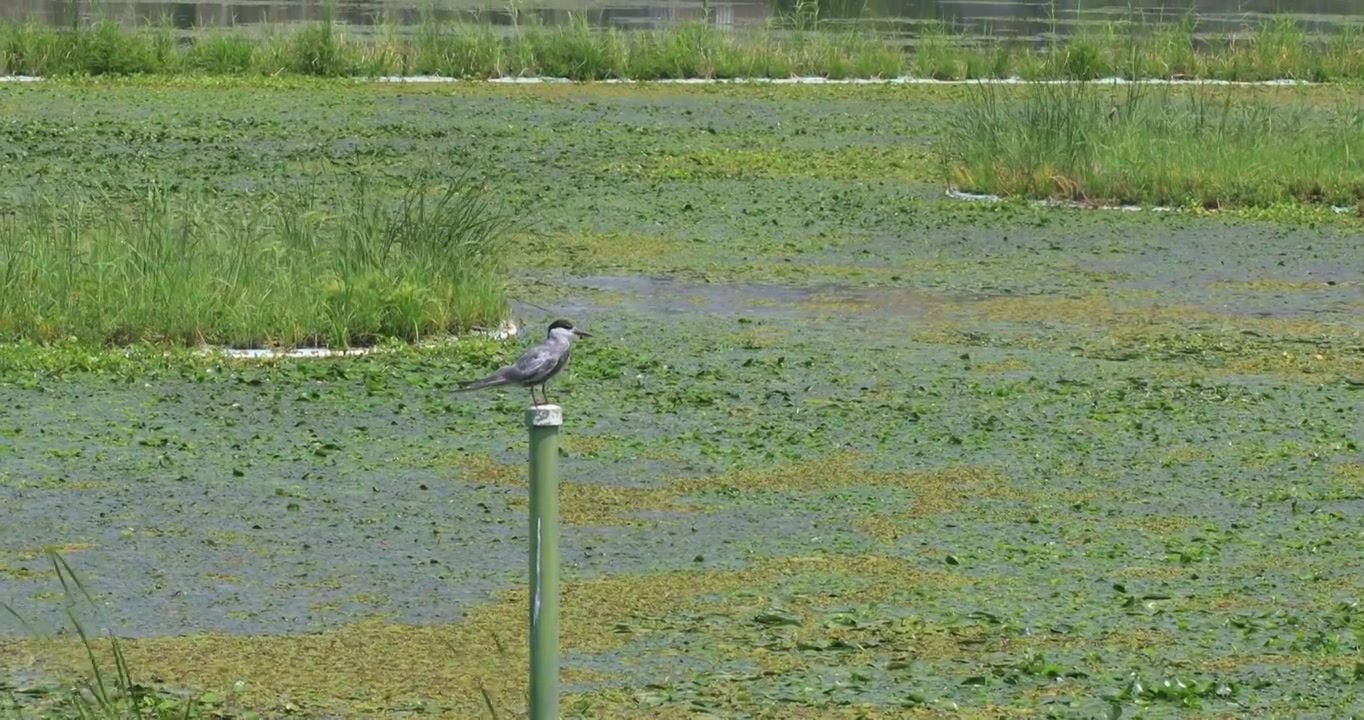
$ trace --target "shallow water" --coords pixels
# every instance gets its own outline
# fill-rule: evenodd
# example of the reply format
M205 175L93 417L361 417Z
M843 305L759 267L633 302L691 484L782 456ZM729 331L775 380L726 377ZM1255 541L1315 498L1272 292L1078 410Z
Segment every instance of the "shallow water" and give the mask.
M1116 297L1122 282L1164 287L1161 301L1217 313L1217 282L1244 281L1246 297L1274 304L1276 283L1313 275L1313 260L1267 261L1269 242L1240 242L1245 230L1198 223L1186 230L1083 227L995 234L958 227L922 239L951 255L1019 264L1049 242L1068 249L1041 283L1015 272L1016 292L990 294L916 288L682 282L629 274L564 280L565 304L591 318L594 336L553 391L569 411L562 468L566 519L560 551L568 588L655 572L743 570L767 557L790 563L832 552L899 563L909 575L950 578L928 590L909 582L870 606L860 585L814 573L703 602L704 612L664 604L641 614L600 610L624 647L599 652L566 646L565 668L619 672L664 685L675 703L737 677L761 697L804 698L810 687L887 706L922 687L947 697L989 667L1024 663L1016 647L1047 643L1047 661L1080 668L1088 661L1076 647L1102 647L1111 670L1088 678L1077 708L1150 661L1112 638L1151 632L1162 658L1235 657L1242 642L1282 643L1302 632L1327 633L1342 620L1335 609L1358 598L1356 517L1364 500L1339 468L1358 461L1357 393L1332 385L1222 373L1244 350L1230 345L1167 353L1144 338L1119 362L1083 350L1111 329L1140 331L1147 326L1112 310L1109 321L1069 310L1067 265L1103 273ZM496 591L523 583L526 544L520 393L453 398L444 384L458 377L448 367L392 365L371 356L347 360L348 378L270 373L192 382L169 376L136 383L64 382L0 392L0 431L17 432L0 454L0 597L43 630L66 624L39 546L56 541L99 598L91 628L139 639L208 632L305 638L367 620L442 626L469 618ZM758 673L726 647L781 643L780 629L756 627L751 618L791 607L840 618L837 631L863 633L873 660L851 660L827 640L808 640L803 664L783 673ZM968 636L954 662L918 661L912 676L886 670L904 622ZM1348 704L1347 684L1318 681L1286 660L1266 667L1238 666L1232 681L1272 692L1313 682L1325 703ZM904 482L837 485L836 476L858 465L806 473L798 465L845 449L863 453L872 472L904 473ZM910 484L916 473L955 467L1000 469L997 480L956 490ZM776 471L728 489L721 483L680 499L662 492L676 478L704 478L755 465ZM1009 702L1017 691L1007 682L972 689L972 703ZM1343 254L1358 236L1312 235L1315 246ZM868 251L897 252L873 240L829 259L847 263ZM609 678L565 686L591 692L630 681ZM0 639L24 637L30 629L0 618ZM608 306L572 294L606 290L623 298ZM926 335L947 312L956 339ZM915 260L902 240L894 263ZM589 613L574 594L564 607ZM1167 318L1174 334L1196 330ZM1158 378L1185 371L1197 380ZM1340 282L1344 301L1358 286ZM1105 244L1121 235L1124 253ZM1289 546L1331 550L1286 553Z
M149 2L141 0L106 0L93 12L88 2L77 1L80 18L88 19L106 14L147 23L168 17L179 28L271 24L323 19L326 5L334 6L334 18L359 28L387 21L402 25L418 24L426 13L438 19L480 21L501 25L513 24L508 8L518 7L521 19L553 26L584 16L592 26L631 29L653 29L703 18L707 4L697 0L610 0L588 3L578 0L539 0L527 3L468 0L432 3L427 0L338 0L334 3L267 0L219 0L215 2ZM943 20L975 33L1032 38L1070 34L1079 24L1109 21L1137 11L1147 20L1175 19L1187 13L1190 3L1173 0L1150 0L1142 2L1059 0L1052 2L1014 0L986 3L970 0L819 0L819 18L837 21L873 20L891 32L911 39L924 21ZM1290 15L1311 32L1330 32L1364 19L1364 7L1350 0L1196 0L1192 4L1204 31L1225 32L1271 15ZM796 0L715 0L708 4L717 26L762 25L774 16L792 16ZM0 5L0 16L16 19L31 18L58 26L68 26L76 15L69 0L16 0Z

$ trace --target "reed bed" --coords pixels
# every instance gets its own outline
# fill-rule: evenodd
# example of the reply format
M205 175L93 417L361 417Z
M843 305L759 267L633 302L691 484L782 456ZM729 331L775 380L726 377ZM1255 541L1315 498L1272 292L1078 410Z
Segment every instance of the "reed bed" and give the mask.
M833 77L897 76L903 68L902 52L872 35L859 32L727 32L696 22L667 30L626 32L594 29L581 20L559 27L522 27L509 32L489 25L431 22L407 29L387 25L367 34L329 22L247 31L208 30L183 43L168 27L129 28L112 21L100 21L89 28L57 29L33 24L0 28L0 70L9 74L49 76L118 74L299 75L328 77L438 75L465 78L537 76L567 77L575 80L770 77L825 75Z
M195 345L205 343L249 347L313 345L348 347L396 339L410 341L496 323L505 313L503 292L505 244L513 222L474 185L459 179L442 187L415 182L394 200L357 181L351 193L330 203L310 192L253 201L177 195L156 188L133 200L42 198L14 207L0 225L0 341L77 341L118 345L145 342Z
M1018 77L1027 80L1069 79L1086 80L1114 77L1129 79L1201 79L1240 82L1293 79L1319 83L1364 79L1364 35L1356 25L1344 25L1332 35L1310 35L1290 16L1247 22L1237 33L1204 33L1196 17L1187 16L1177 21L1152 23L1127 20L1080 26L1070 38L1033 45L1013 38L971 44L940 23L928 26L918 39L906 65L913 75L947 80Z
M1334 106L1291 97L1305 91L1297 88L1262 89L1255 92L1230 87L1128 85L1120 89L1080 84L1054 84L1007 88L984 86L972 89L969 99L955 115L942 147L947 181L955 189L1014 197L1054 199L1104 204L1221 207L1262 207L1288 203L1357 207L1364 199L1364 105L1337 100Z
M757 27L720 29L705 22L690 22L659 30L633 31L593 28L581 16L564 25L495 26L490 24L428 20L412 25L387 24L361 29L332 22L180 31L165 25L133 26L110 19L63 29L34 23L0 25L0 73L38 76L176 74L354 77L430 75L470 78L541 76L584 80L822 76L830 78L881 78L909 75L947 80L1018 77L1026 79L1122 77L1133 78L1200 78L1245 81L1291 78L1321 82L1364 79L1364 33L1350 25L1329 36L1310 35L1289 17L1248 23L1241 32L1206 35L1192 15L1176 22L1149 23L1131 19L1081 27L1070 38L1042 43L1006 37L979 39L941 23L928 23L907 43L879 30L875 22L829 24L805 13Z

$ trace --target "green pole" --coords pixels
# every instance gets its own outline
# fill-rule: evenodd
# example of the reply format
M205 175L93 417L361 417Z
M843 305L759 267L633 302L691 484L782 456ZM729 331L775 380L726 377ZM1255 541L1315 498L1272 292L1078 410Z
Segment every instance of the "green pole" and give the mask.
M529 432L529 452L530 622L529 643L530 649L529 720L558 720L559 682L559 501L558 434L562 421L562 409L555 405L538 405L526 409L526 422Z

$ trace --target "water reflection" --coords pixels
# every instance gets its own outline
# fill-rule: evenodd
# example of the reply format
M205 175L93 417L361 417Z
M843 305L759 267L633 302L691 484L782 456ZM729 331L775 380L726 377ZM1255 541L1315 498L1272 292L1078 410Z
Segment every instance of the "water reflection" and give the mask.
M1077 22L1112 20L1138 13L1147 20L1176 19L1188 12L1188 0L1135 4L1122 0L1056 0L1049 2L1018 0L708 0L452 0L218 0L198 2L152 2L128 0L72 0L4 0L0 2L0 18L15 21L31 20L61 27L111 16L125 22L151 23L165 20L178 28L257 25L322 20L329 12L336 21L363 27L385 22L411 26L427 18L512 24L514 7L521 16L551 26L580 16L596 27L655 28L705 17L707 5L714 23L721 26L755 25L815 8L820 19L850 21L880 20L909 32L922 21L943 20L962 30L999 35L1035 36L1052 31L1069 33ZM1364 4L1356 0L1195 0L1192 8L1206 30L1217 31L1233 30L1247 22L1280 15L1291 16L1310 32L1325 32L1364 19Z

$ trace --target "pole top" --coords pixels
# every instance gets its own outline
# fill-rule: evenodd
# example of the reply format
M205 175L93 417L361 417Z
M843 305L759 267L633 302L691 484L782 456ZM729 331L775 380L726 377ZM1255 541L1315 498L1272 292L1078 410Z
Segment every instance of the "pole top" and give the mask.
M527 427L558 427L562 425L562 408L557 405L535 405L528 407L525 414Z

